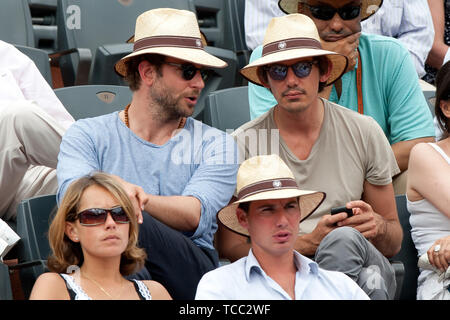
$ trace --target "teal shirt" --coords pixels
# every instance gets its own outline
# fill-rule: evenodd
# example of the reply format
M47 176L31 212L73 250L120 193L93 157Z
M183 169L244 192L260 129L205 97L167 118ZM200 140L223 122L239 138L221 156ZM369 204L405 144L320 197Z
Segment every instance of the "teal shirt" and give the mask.
M395 39L376 35L362 34L360 38L359 47L362 63L362 83L364 114L373 117L383 130L390 144L425 137L435 137L432 115L421 89L415 68L407 50ZM249 82L249 99L251 119L257 118L278 103L268 89ZM342 93L339 100L334 85L329 100L343 106L358 111L356 77L356 68L342 76ZM262 52L262 45L252 52L250 63L260 57Z

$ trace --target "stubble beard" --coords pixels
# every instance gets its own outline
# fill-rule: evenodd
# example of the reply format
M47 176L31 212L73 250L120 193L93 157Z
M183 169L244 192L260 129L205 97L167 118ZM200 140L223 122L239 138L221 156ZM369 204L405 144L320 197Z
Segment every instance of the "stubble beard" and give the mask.
M160 88L151 87L149 91L149 97L152 104L152 108L154 108L155 115L156 115L164 122L176 121L183 117L187 117L191 116L194 110L183 108L182 103L184 98L181 94L177 96L171 92L169 88L160 87Z
M301 113L308 109L310 107L305 102L297 101L295 102L287 103L281 107L286 111L293 114ZM282 99L286 96L288 92L297 91L302 94L306 94L306 90L297 87L292 89L293 88L288 89L283 92L282 93Z

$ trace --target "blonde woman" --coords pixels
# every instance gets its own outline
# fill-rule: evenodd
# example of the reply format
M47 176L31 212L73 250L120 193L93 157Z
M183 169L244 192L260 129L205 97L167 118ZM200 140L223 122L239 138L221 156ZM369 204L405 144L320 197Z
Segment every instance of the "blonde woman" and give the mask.
M49 241L53 253L48 260L48 266L51 272L43 274L38 278L33 288L30 299L70 300L120 300L130 300L171 299L166 289L156 281L147 281L127 280L125 276L132 274L141 268L144 262L146 255L144 250L137 247L138 233L138 226L131 202L128 197L112 176L102 173L95 173L91 175L80 178L69 187L49 228Z

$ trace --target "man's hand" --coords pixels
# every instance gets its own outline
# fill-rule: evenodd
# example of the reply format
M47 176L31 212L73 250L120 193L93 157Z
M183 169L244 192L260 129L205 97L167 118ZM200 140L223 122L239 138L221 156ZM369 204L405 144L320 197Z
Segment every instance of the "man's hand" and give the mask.
M345 72L351 71L355 68L357 61L358 54L357 50L359 43L359 38L362 33L358 32L336 41L329 41L321 40L322 45L324 50L332 51L338 53L342 54L348 58L348 64L347 68Z
M298 238L295 249L305 255L313 256L315 253L323 238L329 233L335 229L338 228L337 223L346 219L348 213L343 212L333 215L325 215L320 219L315 228L311 233L304 235Z
M132 184L124 180L118 176L114 175L114 177L121 185L127 194L131 201L137 218L138 223L141 224L143 220L142 212L146 203L149 201L149 197L144 191L142 187Z
M359 231L366 239L371 239L377 237L385 224L382 217L375 213L371 206L367 203L361 200L351 201L346 204L346 208L352 208L353 212L353 216L342 221L338 222L338 226L347 226L352 227Z

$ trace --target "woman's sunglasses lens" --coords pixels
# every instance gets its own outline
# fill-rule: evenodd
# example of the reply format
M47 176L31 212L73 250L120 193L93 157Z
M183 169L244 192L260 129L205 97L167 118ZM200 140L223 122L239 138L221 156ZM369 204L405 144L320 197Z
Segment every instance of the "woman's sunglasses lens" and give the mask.
M122 207L116 207L109 210L97 208L89 209L84 211L79 214L80 223L84 225L98 225L106 222L107 215L110 211L111 216L115 222L122 223L128 223L129 219L125 211Z
M104 223L106 219L105 220L107 212L103 210L89 209L91 210L86 210L81 213L80 214L79 219L80 217L80 223L86 225L94 225Z
M115 221L121 223L125 223L129 222L129 219L125 211L122 207L119 207L111 209L111 215L114 220Z

